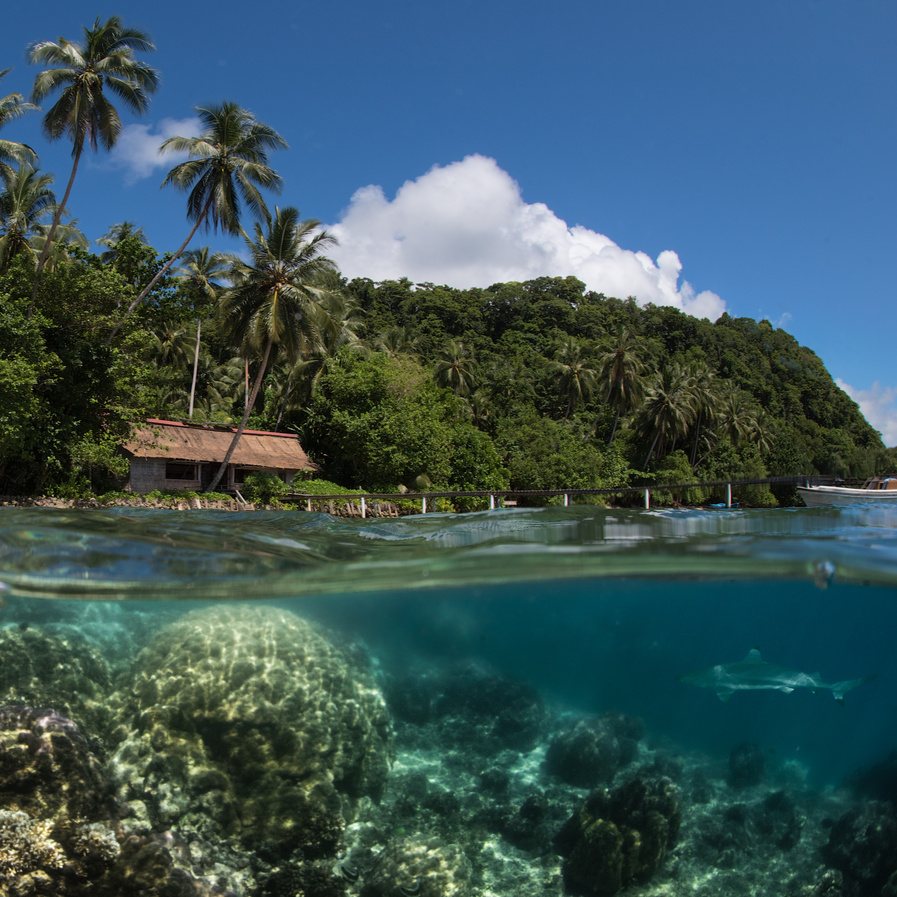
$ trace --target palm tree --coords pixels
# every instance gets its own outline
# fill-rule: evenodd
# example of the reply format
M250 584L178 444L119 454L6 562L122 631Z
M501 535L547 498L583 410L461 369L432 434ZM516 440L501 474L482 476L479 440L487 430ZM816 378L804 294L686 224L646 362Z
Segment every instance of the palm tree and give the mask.
M375 350L384 352L391 357L395 358L401 355L416 355L420 344L420 338L411 335L406 327L399 325L391 325L379 333L374 341Z
M53 175L43 174L26 163L21 163L5 181L7 188L0 193L0 271L6 271L14 258L23 253L27 254L34 265L41 254L46 254L51 266L68 257L66 247L75 244L87 248L89 242L73 223L57 227L54 247L50 248L47 219L52 218L58 209L52 189Z
M259 223L255 223L254 238L245 237L250 262L235 261L231 274L232 286L223 297L221 308L222 317L233 338L242 344L244 352L261 350L261 359L254 383L240 423L221 465L206 491L214 491L225 473L251 413L273 352L282 350L292 362L300 356L305 336L304 320L310 309L320 302L328 290L320 285L337 270L334 263L320 253L336 241L316 220L300 221L296 208L275 209L275 216L264 231Z
M13 171L8 162L26 162L33 165L37 163L37 156L30 147L16 142L0 139L0 179L5 181L13 176ZM28 112L35 110L39 107L25 101L24 97L18 93L12 93L0 99L0 127ZM0 71L0 81L12 69L8 68Z
M222 286L214 279L226 275L230 261L226 255L219 253L212 254L207 246L184 252L184 264L175 269L181 280L185 283L200 307L198 310L192 381L189 402L188 418L192 418L199 363L201 339L202 306L213 307L217 302Z
M686 370L677 363L673 363L658 373L648 387L642 411L644 428L649 434L653 433L654 437L644 464L646 469L656 449L662 452L669 440L674 447L677 439L686 435L696 416L695 404L691 380Z
M721 394L718 417L720 431L729 438L732 444L737 447L740 443L754 434L758 424L757 420L756 407L751 396L731 381L726 381L725 386Z
M597 375L583 355L582 347L573 338L568 336L562 341L556 360L552 364L553 369L560 374L560 392L567 400L564 421L568 420L573 408L581 402L586 402L593 396L597 383Z
M280 191L281 177L267 165L269 150L287 147L286 141L273 129L256 120L253 114L230 101L207 107L195 107L204 129L199 137L171 137L163 143L161 149L187 153L192 157L170 170L161 186L170 184L179 190L190 190L187 205L187 217L194 225L184 242L130 305L123 319L110 334L108 345L122 325L174 262L180 257L200 227L234 235L245 234L240 223L242 202L260 218L267 218L267 208L258 187Z
M105 247L105 251L100 254L100 261L104 264L113 265L118 258L120 243L129 238L133 238L146 246L147 240L142 228L136 226L135 222L125 221L111 226L104 236L96 240L97 245Z
M718 396L718 392L716 388L715 374L704 362L689 366L687 373L691 381L692 392L694 399L696 416L692 450L690 461L693 470L696 469L698 460L697 455L702 433L702 428L707 420L712 419L716 411Z
M609 405L615 412L615 420L608 444L613 443L620 417L631 409L641 400L645 385L644 379L645 365L638 355L639 346L636 340L625 328L620 328L615 343L600 356L598 376L600 381L607 385L602 409Z
M440 386L451 389L456 395L463 396L470 394L475 388L476 361L473 355L461 340L448 340L436 361L434 370L436 381Z
M117 111L104 93L104 88L117 97L134 113L141 114L148 108L150 95L158 88L159 76L155 69L135 59L135 53L155 50L154 46L146 33L137 29L124 27L119 17L112 17L102 24L98 16L92 29L84 28L84 42L80 44L65 40L37 42L29 48L29 63L51 66L36 77L31 99L38 102L59 90L59 98L43 118L43 133L52 141L67 135L71 140L73 163L69 180L61 203L49 231L47 247L52 243L64 207L68 201L86 143L96 153L100 144L107 150L113 147L123 127ZM42 271L47 255L45 251L38 262L37 275ZM33 304L37 288L36 278L32 300Z
M275 430L279 429L282 418L286 410L308 402L312 399L329 360L336 357L345 347L366 352L356 333L361 324L358 307L352 299L333 289L322 294L319 301L308 306L303 315L303 333L299 358L286 370L286 377L280 380L283 384Z

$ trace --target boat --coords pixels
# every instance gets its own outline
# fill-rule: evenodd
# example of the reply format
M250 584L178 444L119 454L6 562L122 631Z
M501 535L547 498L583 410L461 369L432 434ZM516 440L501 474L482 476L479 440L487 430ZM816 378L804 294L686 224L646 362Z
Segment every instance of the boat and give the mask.
M897 507L897 476L878 476L869 478L861 487L819 485L798 486L797 490L808 507L863 505L873 503L894 503Z

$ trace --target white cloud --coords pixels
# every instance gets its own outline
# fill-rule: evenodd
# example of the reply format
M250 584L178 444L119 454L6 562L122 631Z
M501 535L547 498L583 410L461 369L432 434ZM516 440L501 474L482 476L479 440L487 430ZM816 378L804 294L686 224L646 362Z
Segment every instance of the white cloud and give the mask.
M578 225L570 228L543 203L524 203L518 184L490 158L473 154L462 161L435 168L413 181L407 181L390 201L379 186L370 185L357 190L340 222L329 227L341 244L330 253L347 277L366 276L376 281L404 277L416 282L431 282L464 288L545 276L576 276L594 291L621 298L634 296L641 302L675 306L691 314L716 320L726 309L718 295L708 291L697 293L687 281L679 282L682 265L676 252L665 249L654 262L646 253L622 249L608 237Z
M858 403L861 411L869 423L876 429L881 432L884 444L889 447L897 446L897 387L883 387L877 380L869 390L856 389L839 378L835 378L837 385L851 398Z
M130 124L123 128L108 158L109 164L126 172L126 183L133 183L151 176L156 169L161 168L169 169L179 162L187 159L186 154L160 153L160 145L171 136L197 136L200 132L200 124L196 117L180 120L165 118L155 125L149 124Z

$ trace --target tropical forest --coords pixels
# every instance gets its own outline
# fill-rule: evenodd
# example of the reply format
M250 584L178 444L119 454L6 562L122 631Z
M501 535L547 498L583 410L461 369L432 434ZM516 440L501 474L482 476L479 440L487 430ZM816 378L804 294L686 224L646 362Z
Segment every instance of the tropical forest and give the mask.
M27 55L36 72L30 94L11 92L0 100L0 495L90 495L118 488L128 468L120 449L133 424L152 417L234 427L296 433L327 487L384 492L442 490L569 490L807 475L862 477L894 469L897 459L812 351L767 321L724 316L712 323L671 308L595 293L573 277L548 277L463 290L436 284L344 278L328 255L334 239L317 220L302 218L277 172L275 152L288 150L278 131L230 98L196 108L201 134L169 138L162 147L185 156L163 179L173 202L186 202L185 228L169 246L150 246L138 219L109 223L106 233L85 235L77 227L77 204L70 201L84 155L110 150L122 130L121 113L145 113L160 76L143 58L154 48L148 36L115 17L89 25L77 39L35 43ZM72 170L56 174L40 169L39 149L15 141L16 121L27 114L41 116L45 139L71 143ZM771 505L794 500L791 490L756 486L747 494L752 504ZM239 237L243 247L236 253L216 250L215 236Z

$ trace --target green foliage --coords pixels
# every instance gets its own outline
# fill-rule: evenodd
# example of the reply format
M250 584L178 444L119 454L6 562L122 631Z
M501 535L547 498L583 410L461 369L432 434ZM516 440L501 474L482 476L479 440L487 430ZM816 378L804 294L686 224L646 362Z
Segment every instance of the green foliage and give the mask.
M313 401L304 433L305 441L316 457L324 459L325 472L338 481L364 485L372 491L395 491L400 484L411 484L419 475L426 475L435 489L457 489L463 481L466 488L501 489L507 482L492 441L464 418L462 400L436 385L430 372L410 358L392 358L381 352L366 358L344 352L323 374L317 398Z
M272 504L278 501L286 494L293 490L279 476L267 471L257 471L246 475L244 494L248 501L256 503Z

